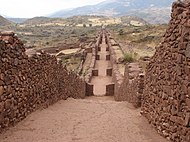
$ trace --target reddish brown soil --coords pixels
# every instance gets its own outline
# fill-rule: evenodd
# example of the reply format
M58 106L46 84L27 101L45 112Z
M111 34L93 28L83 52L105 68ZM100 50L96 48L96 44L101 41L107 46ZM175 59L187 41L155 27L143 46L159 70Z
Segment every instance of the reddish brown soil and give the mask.
M91 97L84 100L79 100L69 99L65 101L61 101L54 105L44 110L39 110L35 112L30 115L24 120L14 127L9 129L8 131L0 135L0 142L167 142L164 138L160 137L148 123L146 119L140 115L140 110L134 109L131 105L126 102L116 102L110 97Z

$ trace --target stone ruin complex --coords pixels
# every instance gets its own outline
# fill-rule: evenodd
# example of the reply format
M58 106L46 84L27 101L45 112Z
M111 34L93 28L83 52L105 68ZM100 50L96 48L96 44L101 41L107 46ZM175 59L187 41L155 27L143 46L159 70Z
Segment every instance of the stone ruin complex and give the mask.
M95 45L94 43L90 49L85 51L91 55L89 66L86 76L83 78L72 72L67 71L56 59L56 57L41 52L31 56L26 55L24 46L20 40L12 33L0 33L0 120L0 130L14 125L25 118L29 114L41 107L46 107L62 99L67 99L68 97L79 98L86 98L84 97L94 95L93 90L93 85L91 82L92 77L98 75L98 71L95 67L96 60L99 60L98 52L100 47L99 46L102 41L102 38L105 37L107 47L108 55L106 55L106 60L110 60L111 65L107 70L107 75L112 76L112 83L106 86L106 95L114 95L115 101L127 101L131 103L136 107L141 107L141 112L162 136L166 137L168 140L176 142L190 142L190 1L179 1L173 3L172 10L171 21L160 45L156 48L156 52L147 66L145 73L143 73L138 63L126 64L124 74L121 74L118 67L116 51L112 44L111 35L104 29L98 34Z

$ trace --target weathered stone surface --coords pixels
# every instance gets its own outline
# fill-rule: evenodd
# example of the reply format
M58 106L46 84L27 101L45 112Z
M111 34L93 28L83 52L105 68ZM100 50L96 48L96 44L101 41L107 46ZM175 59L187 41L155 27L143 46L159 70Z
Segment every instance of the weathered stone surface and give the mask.
M141 101L144 87L144 74L142 74L142 69L140 68L138 63L131 63L126 65L125 70L124 76L120 73L118 65L117 66L118 60L116 56L116 53L110 41L112 38L107 34L106 40L108 44L108 48L110 53L110 60L113 68L112 69L112 74L114 85L115 83L114 90L114 97L116 101L127 101L133 104L133 106L138 107L142 106L141 105Z
M94 44L88 45L91 47L91 51L89 51L93 53L92 54L90 60L91 60L89 65L87 66L86 67L87 71L85 76L84 79L85 77L85 82L88 83L90 83L93 75L93 71L95 66L96 60L99 60L97 59L101 56L97 55L99 44L100 46L101 41L102 33L99 33L98 37L97 35L97 40L94 46ZM92 91L90 90L89 90L90 92Z
M25 48L20 40L12 33L6 32L4 33L0 33L0 66L1 64L0 73L0 131L5 128L10 126L22 120L29 114L37 109L41 107L47 107L52 104L62 99L67 99L68 97L79 98L85 98L85 81L73 72L68 72L65 67L61 66L63 65L57 61L56 57L43 53L38 53L31 56L27 56L25 52Z
M0 113L2 113L4 109L4 102L1 102L0 105Z
M190 43L189 43L186 48L186 49L185 53L186 57L190 58Z
M156 53L151 59L147 67L145 77L145 85L144 92L142 98L142 113L148 120L157 130L159 133L171 141L178 142L189 142L190 138L189 136L190 132L190 127L189 123L190 119L190 66L190 32L189 28L190 24L190 1L184 1L182 2L174 2L172 12L172 18L169 24L168 28L160 46L156 48ZM168 125L162 125L166 123Z
M3 86L0 86L0 96L4 93L4 89Z
M190 127L190 113L187 113L185 117L184 126Z

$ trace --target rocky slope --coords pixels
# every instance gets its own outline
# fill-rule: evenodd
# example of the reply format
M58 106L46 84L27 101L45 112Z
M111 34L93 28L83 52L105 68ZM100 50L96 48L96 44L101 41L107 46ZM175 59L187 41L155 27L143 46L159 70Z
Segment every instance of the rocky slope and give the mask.
M160 1L152 0L145 0L147 1L141 0L107 0L104 2L100 3L96 5L87 6L76 8L71 10L67 10L59 11L51 15L53 17L68 17L76 15L95 15L114 16L133 15L138 16L142 18L146 18L147 21L151 23L164 23L168 21L169 21L170 12L170 8L173 1L174 3L174 0L158 0ZM155 17L158 17L159 15L159 20L154 20ZM159 13L162 12L162 14Z
M0 26L12 25L11 24L13 23L11 22L2 16L0 14Z

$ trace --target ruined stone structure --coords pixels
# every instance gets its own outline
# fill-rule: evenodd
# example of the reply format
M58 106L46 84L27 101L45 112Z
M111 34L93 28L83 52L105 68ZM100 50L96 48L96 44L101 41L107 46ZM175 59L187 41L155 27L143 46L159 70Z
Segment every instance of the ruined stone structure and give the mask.
M125 65L125 70L124 75L121 73L118 65L118 60L116 56L116 50L114 50L112 46L115 45L113 46L117 45L116 43L112 45L110 42L111 36L110 38L110 34L106 34L108 35L106 39L106 40L108 44L110 55L111 64L112 68L112 79L114 83L114 97L116 101L127 101L131 103L136 107L140 107L141 105L142 96L144 87L144 74L142 74L142 69L140 68L138 63L130 63ZM122 51L120 52L123 53L122 49L118 46L118 49Z
M157 130L162 135L171 141L178 142L190 142L190 37L190 2L185 1L181 2L176 2L173 4L172 17L165 35L159 47L157 47L155 55L151 59L147 67L145 76L143 73L138 63L132 63L126 64L124 74L121 73L118 64L118 58L116 55L116 51L110 43L110 34L104 30L99 33L97 37L97 41L88 52L92 55L85 81L75 74L66 70L56 59L56 57L43 53L34 54L30 57L26 55L24 46L16 36L12 33L0 33L0 105L0 130L13 125L26 117L27 115L41 107L46 107L56 102L61 99L67 99L68 97L79 98L83 98L87 95L94 95L93 90L94 86L90 83L93 76L98 76L99 72L95 67L96 60L100 60L100 56L96 53L102 49L106 49L110 53L105 55L105 60L110 60L111 63L106 70L106 75L113 78L111 84L106 85L106 95L114 95L115 101L127 101L131 103L136 107L141 107L142 111L141 112ZM101 49L100 45L103 42L104 44Z
M172 14L172 18L170 22L167 30L160 46L158 46L155 55L151 59L150 63L147 67L145 79L145 88L143 98L142 113L157 130L159 133L168 139L175 142L190 142L190 2L186 1L182 2L178 1L173 4Z
M127 101L133 104L136 108L141 107L142 95L143 95L144 83L144 75L141 68L139 68L139 64L137 63L129 63L131 64L127 64L125 68L125 72L123 77L124 77L123 81L117 89L118 89L118 93L115 95L115 99L119 101Z
M63 67L61 63L58 63L55 56L52 56L42 53L35 54L30 57L25 54L25 49L21 41L12 33L0 33L0 96L0 131L6 127L11 126L25 118L27 115L41 107L46 107L58 101L58 100L65 99L69 97L78 98L85 98L85 82L81 79L75 73L69 72Z
M89 66L85 67L88 68L87 71L86 76L85 74L86 90L86 96L90 96L94 95L93 88L94 90L94 86L95 85L91 84L91 80L94 75L95 70L97 73L97 69L94 69L95 67L96 62L97 58L98 47L99 47L101 41L102 35L102 33L98 33L96 40L96 43L94 44L89 45L91 46L90 48L86 50L88 55L89 53L90 55L90 62ZM88 60L87 58L86 60Z

